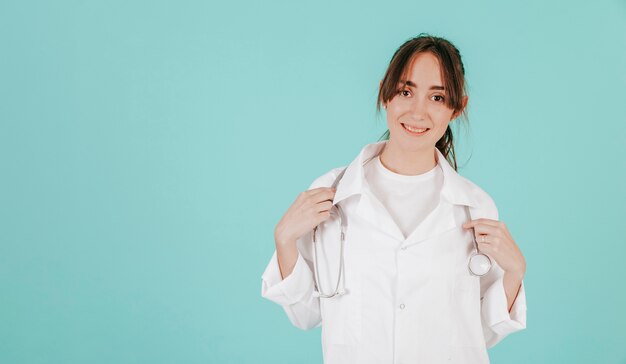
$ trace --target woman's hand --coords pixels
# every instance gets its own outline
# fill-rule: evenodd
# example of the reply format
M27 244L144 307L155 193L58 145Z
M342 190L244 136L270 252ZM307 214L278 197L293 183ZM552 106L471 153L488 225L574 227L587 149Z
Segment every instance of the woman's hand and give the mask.
M296 240L330 217L330 211L335 194L335 189L328 187L320 187L305 191L299 194L295 201L288 209L275 228L275 240L278 242L287 242Z
M526 263L523 255L513 239L504 222L484 218L469 221L463 224L463 228L468 229L473 227L476 240L479 250L493 258L504 271L514 275L520 279L524 276L526 269Z

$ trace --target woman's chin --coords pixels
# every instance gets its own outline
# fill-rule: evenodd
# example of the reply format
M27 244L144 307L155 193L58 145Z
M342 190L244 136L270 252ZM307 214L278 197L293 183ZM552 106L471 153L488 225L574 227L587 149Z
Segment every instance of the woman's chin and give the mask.
M435 143L429 139L423 138L417 138L407 137L406 135L402 135L399 138L394 136L394 134L390 134L389 141L390 139L390 143L396 144L401 149L408 152L418 151L431 150L435 148Z

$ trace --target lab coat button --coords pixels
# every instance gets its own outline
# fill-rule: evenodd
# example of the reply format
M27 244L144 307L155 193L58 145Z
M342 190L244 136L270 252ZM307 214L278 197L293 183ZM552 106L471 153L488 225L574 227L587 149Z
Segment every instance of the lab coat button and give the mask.
M399 307L400 309L404 309L405 307L405 305L404 304L400 304Z

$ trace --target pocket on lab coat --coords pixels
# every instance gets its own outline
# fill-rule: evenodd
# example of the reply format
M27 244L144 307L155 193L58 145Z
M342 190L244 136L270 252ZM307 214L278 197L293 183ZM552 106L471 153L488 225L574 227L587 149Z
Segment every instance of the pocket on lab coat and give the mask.
M437 286L447 295L450 323L448 340L450 345L455 347L474 348L485 347L482 331L480 300L480 278L470 274L468 267L469 257L473 251L473 242L471 233L460 226L456 226L433 238L433 260L434 264L430 269L437 274L432 278L437 280Z
M462 271L457 271L455 279L455 283L452 300L453 304L453 326L451 338L451 346L458 347L485 348L485 343L482 329L481 316L480 283L480 277L471 275L467 269Z
M322 320L322 339L329 343L347 345L356 344L361 340L362 334L362 310L360 278L352 280L347 294L330 298L320 298L320 304Z

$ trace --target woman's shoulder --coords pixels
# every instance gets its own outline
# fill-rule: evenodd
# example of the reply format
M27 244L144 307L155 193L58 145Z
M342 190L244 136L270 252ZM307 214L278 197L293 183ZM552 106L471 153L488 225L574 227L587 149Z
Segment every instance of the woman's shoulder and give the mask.
M312 189L322 187L329 187L332 185L343 169L348 166L342 166L340 167L332 168L332 169L314 179L308 189Z

